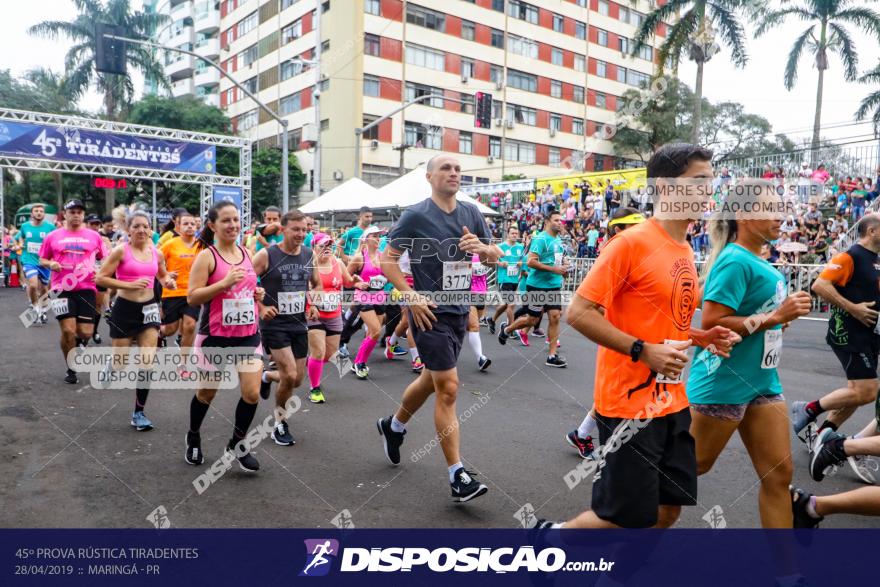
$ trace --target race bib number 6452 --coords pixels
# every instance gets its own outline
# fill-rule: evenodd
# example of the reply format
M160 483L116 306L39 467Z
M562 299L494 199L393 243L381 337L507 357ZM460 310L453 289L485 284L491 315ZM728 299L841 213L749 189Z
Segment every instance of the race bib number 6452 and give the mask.
M254 324L255 320L254 300L250 298L248 299L224 299L222 309L222 324L225 326L240 326Z

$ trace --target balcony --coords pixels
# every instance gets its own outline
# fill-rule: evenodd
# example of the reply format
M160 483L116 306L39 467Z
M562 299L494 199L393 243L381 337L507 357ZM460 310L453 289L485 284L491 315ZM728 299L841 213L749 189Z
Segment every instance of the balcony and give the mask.
M194 87L192 78L187 78L171 83L171 93L173 97L178 97L186 95L190 95L194 93Z
M194 15L194 28L197 33L205 33L210 34L219 30L220 26L220 11L213 8L213 2L204 2L196 5Z
M183 26L170 31L170 37L162 43L169 46L178 47L185 44L191 44L194 39L193 26Z
M193 14L193 7L191 2L183 2L171 8L170 14L170 18L172 21L176 21L187 18L192 18Z
M215 87L219 85L220 79L220 73L216 69L209 67L200 70L196 70L194 77L194 82L196 87Z
M219 39L214 38L212 39L204 39L196 43L194 50L196 54L214 61L220 56L220 50Z
M176 81L186 77L190 77L194 69L194 58L188 55L180 55L180 57L171 63L165 65L165 73L172 81Z

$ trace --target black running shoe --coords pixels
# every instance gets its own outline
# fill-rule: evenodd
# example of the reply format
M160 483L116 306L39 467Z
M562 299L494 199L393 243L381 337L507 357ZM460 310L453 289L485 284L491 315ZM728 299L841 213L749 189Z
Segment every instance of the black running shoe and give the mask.
M492 318L487 317L486 322L488 326L489 331L492 335L496 334L496 323L494 319Z
M546 336L546 332L539 328L534 328L536 329L533 329L531 334L537 337L542 337Z
M260 394L261 398L265 400L270 397L271 389L271 381L265 383L261 378L260 390Z
M488 369L492 362L488 357L482 356L478 362L479 371L484 372Z
M186 436L186 442L185 461L189 464L197 466L202 464L204 460L204 456L201 449L200 442L200 434L188 432Z
M160 336L157 342L157 348L167 348L167 338L164 336Z
M78 377L76 372L68 368L66 372L66 377L65 375L64 381L69 384L78 384Z
M285 420L276 424L271 433L273 441L277 444L283 446L291 446L295 444L295 440L290 433L288 424Z
M383 438L384 451L388 460L391 464L396 466L400 464L400 453L399 449L403 442L406 431L399 433L393 431L391 427L392 417L377 420L377 426L380 434Z
M567 362L559 355L553 355L546 358L545 365L557 368L564 368L567 366Z
M484 494L489 490L486 486L473 479L474 473L466 471L463 466L454 472L454 480L451 484L451 489L453 500L462 503L467 502Z
M96 344L100 344L102 343L102 339L101 335L97 332L95 332L92 337L93 342Z
M257 459L249 452L237 458L241 470L250 473L256 472L260 469L260 465ZM234 445L231 440L231 444L227 446L226 451L231 453L237 456Z
M176 337L176 344L179 348L181 346L182 340L182 335L178 334Z
M584 438L579 437L577 430L573 430L566 435L566 439L569 444L576 449L583 459L590 459L594 458L594 446L591 435Z
M847 457L843 449L843 444L846 439L845 435L836 432L829 428L825 428L819 435L815 444L809 471L811 478L816 481L822 481L827 474L831 474L838 466L846 462Z
M555 522L541 518L535 518L531 525L530 523L529 529L542 530L547 530L552 529Z
M823 517L815 518L807 512L807 506L812 495L790 484L789 489L792 500L793 524L793 528L816 528L823 519Z
M505 330L508 325L507 321L503 321L500 326L501 326L497 336L498 342L502 345L506 345L508 339L510 335L505 332Z

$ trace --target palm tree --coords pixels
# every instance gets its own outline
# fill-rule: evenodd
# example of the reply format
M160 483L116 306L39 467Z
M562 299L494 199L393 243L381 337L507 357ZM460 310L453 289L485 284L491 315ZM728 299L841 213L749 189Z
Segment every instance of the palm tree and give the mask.
M691 135L692 142L697 143L699 138L702 109L702 90L704 65L718 52L713 25L717 28L721 41L730 49L733 62L737 67L743 67L748 59L745 49L745 35L743 27L737 17L737 12L751 4L750 0L670 0L665 4L655 9L648 14L636 34L632 53L634 54L654 36L659 25L681 15L673 24L668 25L666 38L659 48L657 58L657 76L662 75L667 64L676 69L682 56L686 54L697 66Z
M39 102L40 107L36 109L47 112L61 114L74 114L78 112L75 102L71 99L71 95L67 86L67 79L61 75L47 68L40 67L27 71L23 76L29 85L35 97Z
M871 113L875 129L880 129L880 63L875 68L864 73L858 80L862 84L873 84L879 88L869 94L862 100L858 109L855 115L857 120L863 120Z
M79 99L93 83L103 95L105 114L112 119L116 119L122 109L134 100L134 85L130 75L105 74L96 71L95 66L96 43L95 24L100 23L122 26L127 37L147 39L168 18L163 15L132 10L130 0L73 0L79 13L73 21L45 21L31 27L28 33L56 40L60 35L69 38L74 44L67 52L65 63L67 73L66 86L73 99ZM161 64L148 48L128 43L125 48L127 65L141 71L145 76L155 78L164 89L169 87Z
M800 5L764 11L754 37L759 36L781 24L789 15L812 24L796 38L789 52L783 79L786 90L791 90L796 82L799 63L805 48L811 53L818 72L818 78L811 150L811 158L815 159L820 143L821 113L823 95L824 73L829 67L829 52L838 54L844 67L844 78L848 81L855 81L858 69L858 53L849 32L843 25L848 24L868 33L875 42L880 38L880 14L869 8L855 5L862 0L800 0Z

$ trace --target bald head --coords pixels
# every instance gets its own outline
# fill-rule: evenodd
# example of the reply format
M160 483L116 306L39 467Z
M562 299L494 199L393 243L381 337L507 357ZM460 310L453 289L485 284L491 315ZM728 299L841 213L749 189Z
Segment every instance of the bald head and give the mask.
M431 185L433 193L440 196L453 196L459 191L461 167L459 161L451 155L442 154L431 158L427 163L426 174L426 178Z
M875 213L871 213L863 216L859 221L857 225L857 233L860 238L864 238L872 231L877 232L880 225L880 215Z

